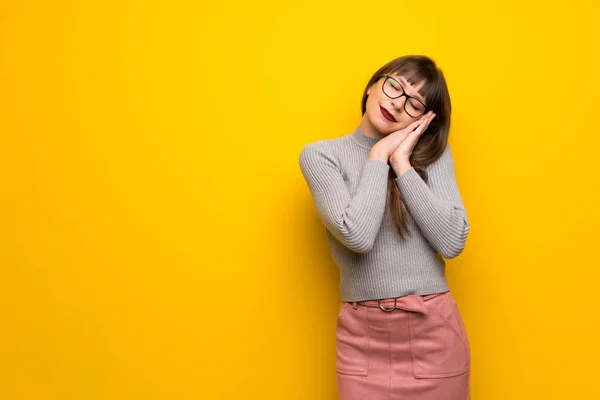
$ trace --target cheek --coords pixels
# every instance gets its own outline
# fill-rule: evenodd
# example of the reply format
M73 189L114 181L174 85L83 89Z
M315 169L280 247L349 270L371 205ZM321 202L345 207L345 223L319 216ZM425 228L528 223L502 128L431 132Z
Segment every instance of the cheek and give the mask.
M412 118L404 113L401 113L403 114L398 117L397 116L398 121L397 123L398 129L402 129L406 127L416 120Z
M369 115L371 119L376 118L378 118L380 115L379 101L375 98L371 97L369 97L367 101L366 107L366 111Z

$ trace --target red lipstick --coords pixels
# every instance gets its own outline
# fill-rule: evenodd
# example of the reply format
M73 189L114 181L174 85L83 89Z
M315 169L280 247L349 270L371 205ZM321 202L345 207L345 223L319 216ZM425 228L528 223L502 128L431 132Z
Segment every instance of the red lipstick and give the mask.
M397 122L397 121L392 114L387 111L384 107L380 106L380 110L382 114L388 121L393 122Z

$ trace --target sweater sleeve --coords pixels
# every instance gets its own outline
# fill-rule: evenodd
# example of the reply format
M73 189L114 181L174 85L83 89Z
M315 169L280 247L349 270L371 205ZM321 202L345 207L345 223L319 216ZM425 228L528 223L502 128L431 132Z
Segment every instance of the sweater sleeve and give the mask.
M343 177L338 158L333 154L331 147L325 139L304 146L299 157L300 167L314 201L318 213L325 226L334 237L351 250L358 253L365 253L371 250L379 231L385 210L389 169L389 165L379 160L367 159L363 165L358 186L352 196L349 191Z
M465 208L457 185L454 164L451 150L448 144L441 157L425 168L428 173L428 183L423 180L414 168L410 168L395 179L408 210L424 236L433 248L446 258L453 258L457 256L463 251L470 228Z

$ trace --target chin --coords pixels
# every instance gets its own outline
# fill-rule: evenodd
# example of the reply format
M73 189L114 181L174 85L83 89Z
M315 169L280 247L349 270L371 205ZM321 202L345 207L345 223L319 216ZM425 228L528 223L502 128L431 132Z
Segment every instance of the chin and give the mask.
M390 133L397 130L402 128L402 124L400 121L392 122L386 119L381 113L379 106L379 104L375 104L370 111L372 118L370 118L373 125L378 130L383 133Z
M384 119L383 117L379 117L374 118L370 118L371 123L374 128L381 133L385 135L386 135L396 130L400 129L402 128L397 128L395 127L400 125L397 122L395 123L389 121ZM379 110L376 111L379 112Z

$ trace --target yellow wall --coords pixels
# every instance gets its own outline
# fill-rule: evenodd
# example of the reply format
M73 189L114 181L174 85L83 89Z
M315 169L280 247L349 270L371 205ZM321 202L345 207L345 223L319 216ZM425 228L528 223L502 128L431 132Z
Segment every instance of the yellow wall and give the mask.
M472 397L489 400L598 398L597 365L599 350L597 228L600 221L598 180L600 64L597 50L599 7L595 1L552 2L513 0L485 4L469 0L383 3L357 1L229 2L103 0L91 1L3 1L0 6L0 199L2 273L0 280L0 399L335 399L335 321L339 306L338 274L329 254L325 235L298 167L298 153L305 143L350 133L360 121L360 95L371 73L391 59L404 54L429 54L446 72L455 109L451 136L459 184L472 226L465 252L448 262L447 276L465 320L472 347Z

